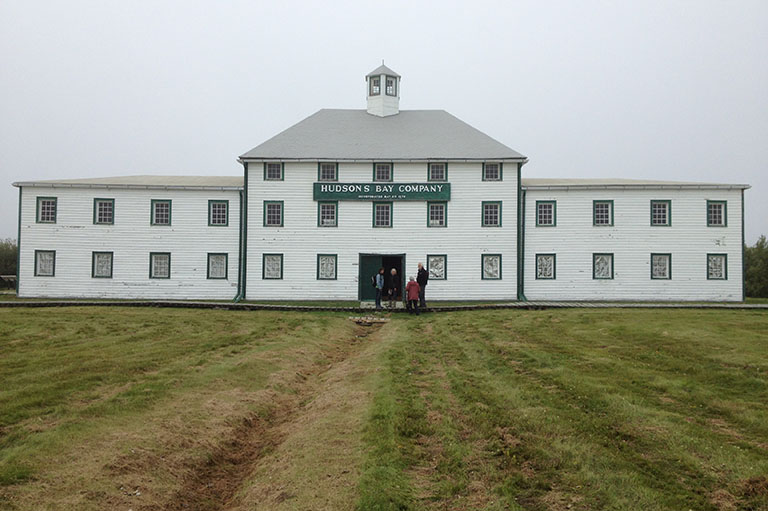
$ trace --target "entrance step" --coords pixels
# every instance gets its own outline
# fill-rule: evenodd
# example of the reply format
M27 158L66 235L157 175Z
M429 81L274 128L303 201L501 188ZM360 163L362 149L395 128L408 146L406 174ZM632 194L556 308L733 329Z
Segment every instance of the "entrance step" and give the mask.
M375 301L361 301L360 304L360 308L371 309L375 309ZM382 304L383 310L385 311L390 309L389 302L384 300L383 299ZM406 307L400 300L395 303L395 309L402 309Z

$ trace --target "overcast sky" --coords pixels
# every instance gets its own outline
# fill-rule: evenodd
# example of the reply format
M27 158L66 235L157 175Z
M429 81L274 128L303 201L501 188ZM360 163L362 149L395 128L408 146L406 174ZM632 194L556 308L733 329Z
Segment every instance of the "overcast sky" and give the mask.
M365 75L384 61L402 76L401 109L444 109L529 157L524 177L614 177L747 183L747 242L768 231L768 1L515 1L487 2L351 1L347 2L239 1L68 1L0 0L0 237L16 237L18 192L10 183L23 180L142 174L236 175L243 173L235 157L321 108L365 108Z

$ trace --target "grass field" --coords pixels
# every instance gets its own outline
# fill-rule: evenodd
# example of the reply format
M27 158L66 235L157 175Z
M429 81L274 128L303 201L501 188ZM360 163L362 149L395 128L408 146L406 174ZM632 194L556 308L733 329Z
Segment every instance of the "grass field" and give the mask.
M343 314L74 307L57 309L0 311L0 510L287 510L291 509L366 510L569 510L768 510L768 313L761 311L631 310L492 311L433 314L417 318L396 314L384 325L358 326Z

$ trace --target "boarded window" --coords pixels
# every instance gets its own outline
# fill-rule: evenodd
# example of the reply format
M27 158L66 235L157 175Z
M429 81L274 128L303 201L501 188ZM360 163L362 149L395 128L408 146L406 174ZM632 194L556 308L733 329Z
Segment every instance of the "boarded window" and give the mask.
M664 280L667 279L671 279L671 254L651 254L651 278Z
M501 255L497 254L484 254L482 257L482 279L487 280L497 280L501 279Z
M707 272L708 270L707 278L711 280L727 280L727 256L724 254L707 254L708 266Z
M429 280L447 280L447 255L427 255L427 269L429 273Z
M93 252L92 257L92 278L112 278L113 274L113 252Z
M613 254L593 254L593 279L613 279Z
M283 254L263 254L263 279L283 279Z
M555 262L556 258L555 254L536 254L536 279L551 280L555 280Z
M337 255L331 254L319 254L318 258L317 279L322 280L335 280L337 277Z
M228 255L223 253L210 253L208 256L208 266L207 279L227 279L228 275Z
M55 261L56 251L35 251L35 269L34 276L55 276Z
M170 260L171 256L170 253L150 253L150 278L157 279L165 279L170 278Z

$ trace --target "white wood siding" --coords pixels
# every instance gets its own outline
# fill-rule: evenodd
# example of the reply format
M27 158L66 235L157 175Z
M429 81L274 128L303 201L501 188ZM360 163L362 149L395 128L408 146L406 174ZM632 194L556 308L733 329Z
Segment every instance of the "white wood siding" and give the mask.
M447 254L447 281L431 280L427 288L427 299L453 300L516 299L517 170L517 163L505 162L503 168L503 182L483 182L481 163L448 163L448 180L451 184L451 197L447 209L447 228L427 228L427 205L425 201L395 201L393 205L393 228L372 228L372 201L339 201L337 228L317 227L317 203L313 199L313 184L317 179L317 163L302 163L285 162L284 181L264 181L262 163L250 163L248 178L248 250L246 298L254 300L287 299L356 300L358 295L359 253L406 254L406 276L415 275L418 261L426 264L426 254ZM427 182L427 163L394 163L394 183ZM372 163L341 163L339 167L339 182L372 182ZM262 257L264 253L284 253L283 280L262 280ZM502 228L481 228L481 202L502 200ZM483 253L502 253L502 280L481 280L481 257ZM316 254L338 254L337 280L316 280ZM284 201L284 228L263 227L263 205L264 201Z
M740 190L605 190L543 191L527 190L525 200L525 238L524 293L529 300L631 300L742 301L742 196ZM593 280L592 275L592 253L614 253L614 280ZM672 257L672 280L651 280L650 275L650 253L670 253ZM650 200L671 200L671 227L650 227ZM553 227L536 227L536 200L557 200L557 225ZM614 200L614 227L593 226L593 200ZM707 280L707 257L708 253L728 253L727 280ZM727 200L727 227L707 227L707 200ZM536 253L556 253L556 280L536 280Z
M23 297L71 297L161 299L233 299L237 290L239 229L239 191L146 190L24 187L22 191L21 218L19 295ZM172 226L150 226L150 199L172 199ZM149 257L150 252L171 252L171 279L149 279ZM115 198L114 225L93 225L93 202L93 198ZM112 279L91 277L92 255L94 251L114 251ZM207 256L209 252L228 253L228 280L207 280ZM57 197L57 222L53 224L36 224L36 200L38 196ZM55 277L34 277L35 250L56 250ZM229 225L225 227L208 227L208 200L229 200Z

